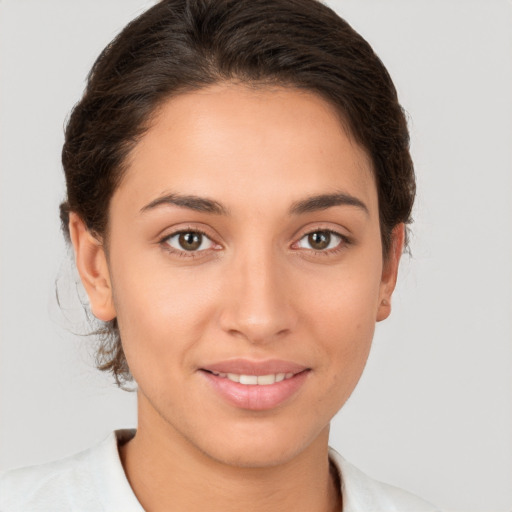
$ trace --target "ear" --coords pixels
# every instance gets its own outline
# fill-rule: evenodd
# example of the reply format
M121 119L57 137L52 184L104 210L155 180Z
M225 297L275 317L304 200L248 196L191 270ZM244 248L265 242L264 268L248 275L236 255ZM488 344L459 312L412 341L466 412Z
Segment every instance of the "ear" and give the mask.
M91 234L82 220L76 213L70 212L69 225L70 236L74 249L76 265L84 287L89 298L91 310L95 317L103 321L110 321L116 317L116 312L114 307L111 283L107 260L104 248L101 242Z
M384 261L382 277L380 286L379 303L376 320L379 321L385 320L391 314L391 297L396 285L399 263L403 251L405 236L405 226L402 222L394 228L391 235L391 245L386 260Z

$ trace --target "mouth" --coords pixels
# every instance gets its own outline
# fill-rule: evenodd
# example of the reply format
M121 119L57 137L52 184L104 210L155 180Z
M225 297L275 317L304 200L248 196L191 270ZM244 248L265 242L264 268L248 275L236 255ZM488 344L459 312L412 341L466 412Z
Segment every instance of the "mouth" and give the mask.
M208 370L203 370L220 378L224 378L236 383L249 386L259 385L262 386L271 385L294 377L296 374L292 372L284 373L279 373L263 375L253 375L230 373L216 372Z
M277 360L258 362L243 360L232 360L208 365L199 369L216 394L224 401L237 408L260 411L272 409L292 399L300 390L306 382L311 369L307 367L293 363Z

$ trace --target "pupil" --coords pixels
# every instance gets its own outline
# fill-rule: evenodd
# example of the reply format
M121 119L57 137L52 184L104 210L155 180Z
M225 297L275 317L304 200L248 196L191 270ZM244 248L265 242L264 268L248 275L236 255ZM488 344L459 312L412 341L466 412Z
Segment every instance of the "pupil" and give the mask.
M331 236L329 232L323 231L318 231L320 232L315 232L308 235L308 241L311 246L315 249L320 250L324 249L329 246L331 240Z
M179 243L182 248L188 251L196 250L201 246L202 240L202 235L199 233L188 232L186 233L181 233L179 236Z

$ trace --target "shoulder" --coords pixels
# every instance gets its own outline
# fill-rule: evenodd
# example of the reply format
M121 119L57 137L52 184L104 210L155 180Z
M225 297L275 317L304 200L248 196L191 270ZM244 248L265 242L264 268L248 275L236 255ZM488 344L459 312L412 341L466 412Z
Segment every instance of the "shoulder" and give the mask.
M142 508L134 502L118 456L116 433L111 433L103 442L78 454L53 462L6 472L0 476L0 510L7 512L56 512L74 510L78 511L107 510L110 503L120 504L114 493L119 493L126 510L139 512Z
M88 460L90 453L88 451L57 461L45 464L13 470L3 474L0 478L0 510L16 512L33 510L35 512L46 510L64 510L74 502L86 502L92 506L90 490L93 486L90 471L88 471Z
M334 450L330 449L330 458L339 470L344 508L344 512L441 512L436 507L419 497L406 491L373 479L348 462Z

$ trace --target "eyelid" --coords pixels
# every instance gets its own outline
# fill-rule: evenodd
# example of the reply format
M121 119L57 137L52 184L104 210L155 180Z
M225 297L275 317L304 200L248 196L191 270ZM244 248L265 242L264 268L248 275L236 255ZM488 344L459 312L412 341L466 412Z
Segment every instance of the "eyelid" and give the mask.
M179 231L172 234L165 238L164 243L167 243L169 246L178 251L182 251L186 253L196 253L203 252L209 249L213 246L214 242L210 237L205 234L198 231ZM195 250L190 250L182 249L179 247L175 247L171 242L172 239L178 238L184 234L195 234L201 236L201 243L199 247ZM208 246L208 241L210 246L205 248L200 248L205 244L205 240Z
M185 225L182 227L176 227L168 230L164 230L162 235L159 236L157 242L165 251L178 256L192 258L202 256L211 251L215 251L223 247L216 241L216 237L212 236L207 230L197 226ZM196 233L200 234L206 238L211 242L212 246L205 249L190 251L182 250L169 245L168 240L173 237L185 233Z
M163 234L158 237L157 243L167 251L176 255L186 257L197 257L213 251L217 251L224 247L216 240L220 237L210 234L209 229L204 229L202 226L184 224L163 230ZM344 233L342 228L334 228L330 225L317 225L308 228L304 227L299 231L300 235L293 236L294 241L291 245L291 249L317 253L324 255L328 255L341 250L347 246L353 243L352 238ZM167 242L170 238L183 233L199 233L210 241L212 246L205 249L191 251L183 250L173 247ZM306 237L316 232L328 232L335 236L340 238L340 242L334 247L329 249L318 249L297 247L298 243Z
M351 238L335 228L324 226L318 226L318 225L313 228L302 231L300 235L296 237L291 247L296 250L302 250L316 253L317 254L327 255L332 254L341 250L348 245L352 244L353 242ZM312 234L319 232L326 232L340 238L340 242L335 247L328 249L318 249L297 247L300 241Z
M320 222L316 223L311 223L298 229L292 237L296 241L304 237L313 233L320 232L329 232L339 236L348 241L352 241L352 237L349 230L340 225L329 222Z

